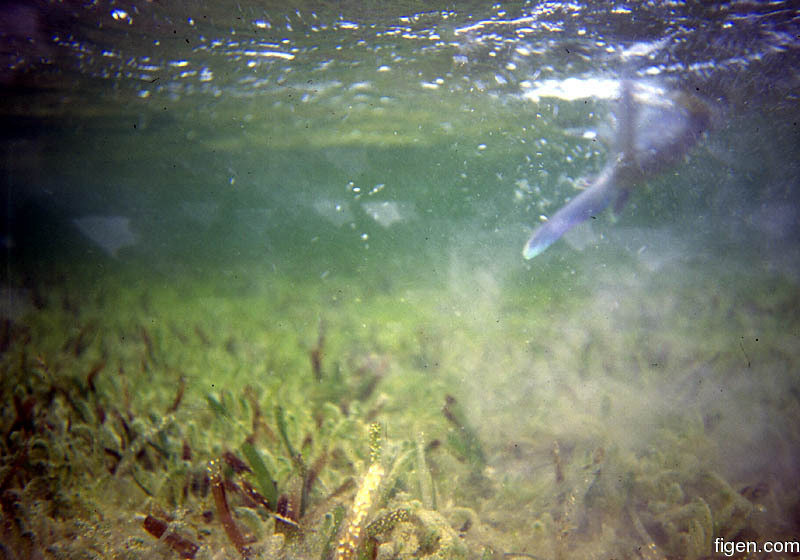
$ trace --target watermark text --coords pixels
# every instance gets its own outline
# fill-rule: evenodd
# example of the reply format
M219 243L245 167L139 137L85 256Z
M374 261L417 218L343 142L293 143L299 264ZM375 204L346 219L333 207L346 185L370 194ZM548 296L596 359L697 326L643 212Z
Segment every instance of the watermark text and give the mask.
M731 557L737 554L756 553L783 553L796 554L800 553L800 542L796 541L765 541L760 543L755 541L728 541L718 536L714 542L715 553Z

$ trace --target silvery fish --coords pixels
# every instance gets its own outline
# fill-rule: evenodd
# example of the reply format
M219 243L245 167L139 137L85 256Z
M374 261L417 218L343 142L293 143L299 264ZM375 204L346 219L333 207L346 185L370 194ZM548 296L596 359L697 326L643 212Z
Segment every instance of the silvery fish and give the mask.
M633 188L682 160L708 127L711 119L711 111L708 105L696 96L676 91L643 102L634 97L634 83L626 80L622 82L619 106L617 111L616 146L607 164L592 184L535 230L523 249L524 259L531 259L540 254L572 227L600 213L613 201L615 213L621 210Z

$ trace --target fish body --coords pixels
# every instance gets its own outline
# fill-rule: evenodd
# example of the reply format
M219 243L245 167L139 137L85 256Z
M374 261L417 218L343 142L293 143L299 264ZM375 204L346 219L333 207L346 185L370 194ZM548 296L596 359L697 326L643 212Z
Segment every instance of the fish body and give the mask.
M540 254L574 226L601 213L613 202L615 211L620 211L624 205L632 188L681 161L700 138L709 125L711 113L709 106L697 97L681 92L673 92L648 102L640 102L634 95L634 83L623 80L617 114L616 141L613 153L604 168L591 185L553 215L550 219L535 230L523 249L524 259L531 259Z

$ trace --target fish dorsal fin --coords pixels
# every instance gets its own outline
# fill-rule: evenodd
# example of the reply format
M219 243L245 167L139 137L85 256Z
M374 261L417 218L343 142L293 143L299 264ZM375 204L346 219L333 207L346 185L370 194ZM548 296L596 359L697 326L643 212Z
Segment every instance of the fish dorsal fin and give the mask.
M621 82L619 106L617 112L617 144L618 156L621 161L631 164L635 161L636 157L635 148L635 133L637 114L637 110L636 103L633 97L633 83L626 79Z

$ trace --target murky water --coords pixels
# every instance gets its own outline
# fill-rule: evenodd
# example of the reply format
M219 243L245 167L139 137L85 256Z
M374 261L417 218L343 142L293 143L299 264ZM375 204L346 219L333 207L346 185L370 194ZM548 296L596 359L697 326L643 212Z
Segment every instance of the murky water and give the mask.
M193 544L192 557L374 557L696 558L725 556L722 544L798 540L798 398L800 275L800 98L800 14L791 2L721 4L564 2L433 5L412 2L249 5L243 2L43 4L11 3L2 6L3 285L2 320L2 548L6 557L187 557ZM522 252L532 232L553 221L599 177L614 176L613 188L540 251ZM370 459L371 422L381 425L383 457ZM267 496L267 506L245 492L248 483ZM241 473L228 453L246 460L253 473ZM233 515L227 520L219 496L224 486Z

